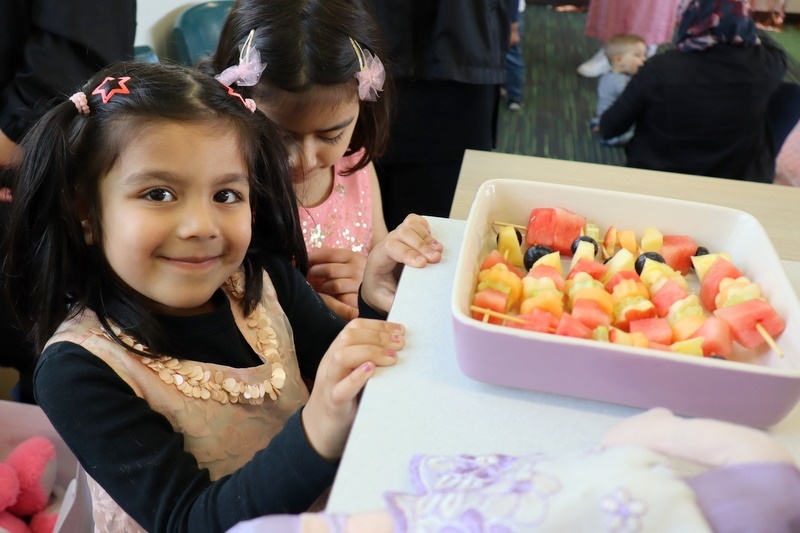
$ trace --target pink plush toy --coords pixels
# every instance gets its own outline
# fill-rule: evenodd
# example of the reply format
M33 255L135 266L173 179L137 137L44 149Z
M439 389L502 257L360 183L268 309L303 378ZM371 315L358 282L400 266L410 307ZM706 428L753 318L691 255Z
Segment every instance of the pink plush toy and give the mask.
M11 533L52 533L58 514L58 508L54 511L50 508L54 492L56 473L56 454L54 446L47 438L36 436L24 441L12 450L0 467L0 533L7 531Z

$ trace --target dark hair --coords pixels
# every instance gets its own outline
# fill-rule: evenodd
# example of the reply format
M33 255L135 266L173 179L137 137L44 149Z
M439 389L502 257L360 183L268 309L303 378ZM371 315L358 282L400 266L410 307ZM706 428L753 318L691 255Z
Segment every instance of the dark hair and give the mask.
M245 293L242 303L245 313L250 313L260 299L266 255L280 254L295 262L302 272L307 271L307 257L300 229L286 151L280 130L261 113L251 113L238 95L232 95L218 81L199 71L177 65L122 62L102 70L81 88L87 97L91 113L82 116L71 101L65 100L40 119L21 142L25 156L12 176L13 201L6 228L4 270L8 282L6 292L23 325L29 330L39 352L63 320L90 307L107 329L111 320L157 353L174 353L176 346L149 313L140 295L116 276L105 259L98 182L112 167L139 124L154 121L218 123L235 131L248 168L254 217L251 242L244 259ZM100 95L90 94L108 77L117 78L130 77L126 84L131 94L115 94L104 104ZM87 212L95 245L86 245L77 205Z
M240 49L251 31L255 30L254 43L266 68L255 87L238 87L242 94L261 101L271 101L277 89L294 93L303 93L317 86L342 87L342 99L357 97L357 81L354 75L360 70L358 58L349 39L354 39L360 46L386 62L381 34L367 0L236 0L222 29L217 51L211 60L200 66L205 70L216 73L238 63ZM346 156L364 148L364 157L349 171L353 172L364 167L373 159L383 154L387 146L393 94L392 83L387 72L387 79L377 101L360 101L360 112Z

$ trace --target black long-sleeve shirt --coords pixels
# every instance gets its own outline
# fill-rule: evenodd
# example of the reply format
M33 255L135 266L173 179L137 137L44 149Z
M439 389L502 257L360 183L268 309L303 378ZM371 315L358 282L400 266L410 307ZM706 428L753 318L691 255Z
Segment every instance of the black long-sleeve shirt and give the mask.
M83 82L100 69L115 61L132 58L136 24L136 0L131 0L1 0L0 5L0 120L0 130L13 141L19 142L30 126L50 108L55 97L71 94Z
M620 135L635 125L635 134L626 148L629 166L657 170L770 183L773 179L775 155L767 121L767 104L779 85L786 69L786 57L782 49L766 40L761 46L743 47L717 44L702 52L685 52L671 50L650 58L632 79L620 97L601 117L600 134L607 139Z
M309 445L300 422L300 411L291 417L282 431L238 471L211 483L207 470L199 468L194 457L183 449L183 435L175 432L164 416L154 411L104 362L77 344L63 342L47 347L38 362L34 382L37 400L59 433L88 473L147 531L224 531L239 521L267 514L303 512L332 483L337 466L322 459ZM300 370L304 377L313 378L320 360L344 325L313 291L301 274L286 261L272 260L267 268L281 304L292 326ZM158 317L185 347L184 356L196 361L246 367L262 364L236 326L227 298L219 292L215 297L216 309L209 313L192 317ZM362 308L362 317L370 314Z

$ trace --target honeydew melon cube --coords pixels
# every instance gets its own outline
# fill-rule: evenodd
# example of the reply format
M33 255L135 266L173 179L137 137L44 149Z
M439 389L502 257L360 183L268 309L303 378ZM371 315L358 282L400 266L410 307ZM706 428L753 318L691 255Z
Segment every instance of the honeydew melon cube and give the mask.
M650 227L643 231L641 239L641 248L643 252L658 252L661 250L663 243L663 234L658 229Z
M705 274L717 258L721 257L732 263L733 262L730 255L724 252L716 253L697 256L692 256L691 260L699 280L702 281Z

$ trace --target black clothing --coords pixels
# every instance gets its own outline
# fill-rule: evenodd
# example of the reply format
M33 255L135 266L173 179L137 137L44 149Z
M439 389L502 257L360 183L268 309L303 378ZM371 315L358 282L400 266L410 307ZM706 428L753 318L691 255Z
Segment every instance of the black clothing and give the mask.
M195 457L183 450L183 435L175 432L165 416L151 409L106 363L83 348L70 342L60 342L48 347L38 361L34 381L37 400L58 432L90 475L147 531L224 531L240 521L267 514L303 512L332 483L337 467L319 457L307 441L300 420L300 411L291 417L281 432L238 471L211 483L207 469L199 469ZM317 296L299 271L285 260L273 259L267 267L280 303L292 326L299 365L304 378L313 379L320 360L344 324ZM218 307L210 313L192 317L159 317L159 321L185 346L184 357L198 361L245 368L262 364L235 324L227 297L220 292L215 297Z
M448 217L465 149L491 150L494 146L500 85L505 82L505 59L510 37L511 13L518 9L518 0L373 0L377 18L390 49L388 67L396 78L398 110L393 120L387 153L375 162L382 195L384 215L388 229L394 229L410 213Z
M1 0L0 6L0 130L14 142L19 143L31 125L51 108L54 99L70 95L97 71L115 61L134 58L134 42L136 23L136 0L115 0L103 2L88 0ZM15 367L20 373L18 394L21 401L33 403L32 378L34 363L33 344L27 341L7 303L0 300L0 338L4 339L4 345L0 352L0 366Z
M53 98L72 94L84 82L100 69L115 61L134 58L133 46L136 24L136 0L95 1L89 0L3 0L0 4L0 20L3 26L0 36L0 129L12 140L18 143L31 124L49 109Z
M649 59L633 78L617 101L601 116L600 133L605 138L616 137L635 124L635 133L626 148L629 166L657 170L761 182L773 182L775 154L767 120L767 106L771 96L779 87L786 68L786 59L784 51L766 40L761 46L743 47L718 44L703 51L687 52L671 50Z

